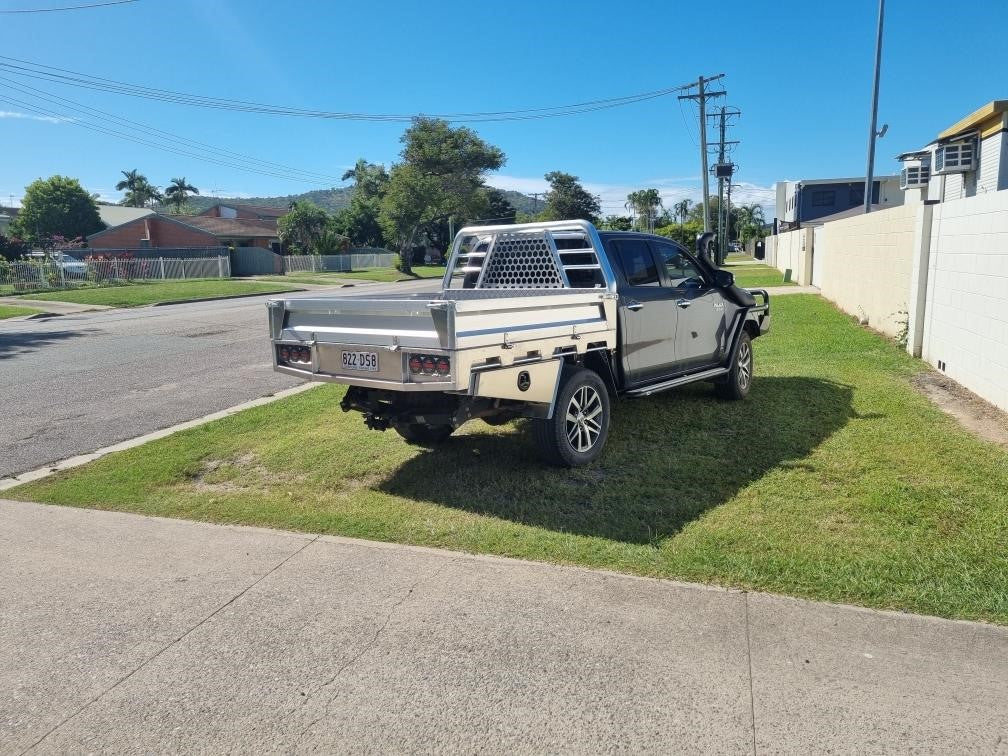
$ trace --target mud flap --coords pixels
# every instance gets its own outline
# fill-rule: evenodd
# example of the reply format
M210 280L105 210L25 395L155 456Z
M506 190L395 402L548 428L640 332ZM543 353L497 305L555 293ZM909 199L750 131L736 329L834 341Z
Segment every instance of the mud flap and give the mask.
M556 396L564 362L561 358L477 372L473 377L471 395L476 397L504 399L526 403L533 405L530 412L521 414L536 417L550 417L552 413L552 406Z

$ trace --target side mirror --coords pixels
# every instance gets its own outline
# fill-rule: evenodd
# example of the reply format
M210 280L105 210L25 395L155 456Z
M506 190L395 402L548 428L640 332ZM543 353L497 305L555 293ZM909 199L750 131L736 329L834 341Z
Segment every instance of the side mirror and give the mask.
M729 271L717 269L714 276L715 285L720 288L727 288L733 286L735 282L734 275Z

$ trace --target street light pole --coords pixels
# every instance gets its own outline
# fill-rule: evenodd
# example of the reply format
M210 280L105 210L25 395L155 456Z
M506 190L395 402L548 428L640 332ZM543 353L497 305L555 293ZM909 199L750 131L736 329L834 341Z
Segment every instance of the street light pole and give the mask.
M875 147L877 135L877 117L880 73L883 32L884 10L885 0L879 0L879 6L877 32L874 75L873 95L869 137L864 203L864 212L869 214L871 207L874 169Z

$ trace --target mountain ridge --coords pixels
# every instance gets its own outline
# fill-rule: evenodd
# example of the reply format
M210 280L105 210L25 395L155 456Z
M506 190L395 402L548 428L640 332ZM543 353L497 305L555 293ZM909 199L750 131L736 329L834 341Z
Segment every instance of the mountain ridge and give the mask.
M191 195L186 202L198 213L203 211L219 203L271 207L288 207L293 201L308 201L332 213L339 211L349 205L354 191L354 186L309 191L298 194L256 197L217 197L205 195ZM513 190L501 190L506 199L515 207L518 212L533 214L543 209L543 201Z

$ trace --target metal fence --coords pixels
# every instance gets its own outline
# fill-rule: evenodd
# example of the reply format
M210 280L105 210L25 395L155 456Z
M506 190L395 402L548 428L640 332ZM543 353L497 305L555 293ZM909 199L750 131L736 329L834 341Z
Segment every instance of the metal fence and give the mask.
M335 255L290 255L283 258L284 273L305 272L346 272L363 269L392 267L398 256L394 253L382 252L378 253Z
M229 256L193 259L167 258L84 260L66 257L61 261L53 259L28 260L4 264L0 260L0 294L121 285L139 281L160 280L179 280L203 278L229 278L231 273Z
M98 248L92 247L68 250L63 254L83 261L86 257L108 257L112 256L141 259L174 258L199 259L212 258L229 255L229 249L225 246L213 246L211 247L160 247Z

